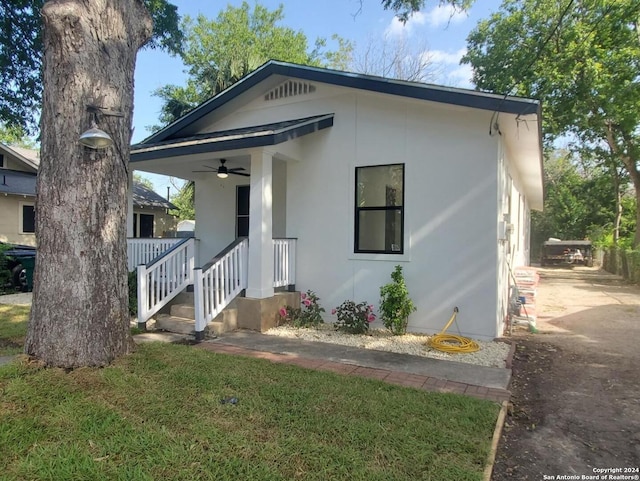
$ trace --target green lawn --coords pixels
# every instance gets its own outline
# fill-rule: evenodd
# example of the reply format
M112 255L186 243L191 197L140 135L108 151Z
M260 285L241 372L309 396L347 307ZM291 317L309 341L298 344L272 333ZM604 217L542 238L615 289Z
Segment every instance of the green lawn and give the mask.
M0 304L0 356L6 356L21 353L23 346L27 328L27 324L30 306L17 306Z
M184 345L144 344L134 353L103 369L84 368L69 372L59 369L40 369L34 363L18 362L0 367L0 479L5 480L261 480L481 480L499 407L494 403L451 394L431 393L388 385L378 381L315 371L253 359L216 354ZM0 337L14 316L3 312L0 322ZM221 398L238 397L237 405L220 403Z

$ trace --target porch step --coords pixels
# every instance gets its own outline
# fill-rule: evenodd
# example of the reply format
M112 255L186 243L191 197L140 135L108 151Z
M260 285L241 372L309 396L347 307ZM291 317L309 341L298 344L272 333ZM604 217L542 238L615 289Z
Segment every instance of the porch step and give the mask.
M238 310L235 306L235 300L225 309L211 322L210 322L205 331L216 336L224 333L233 331L237 329L237 314Z
M195 308L193 304L179 303L181 304L173 304L170 309L171 316L193 320L195 320Z
M182 303L176 303L170 306L170 314L159 314L156 318L156 329L182 334L189 334L193 335L195 331L195 309L193 303L193 293L183 293L178 296L178 300ZM214 337L224 333L233 331L237 329L237 303L235 299L205 328L205 337Z
M156 329L181 334L193 335L195 331L195 320L175 316L168 314L160 314L156 317L156 321L155 325Z

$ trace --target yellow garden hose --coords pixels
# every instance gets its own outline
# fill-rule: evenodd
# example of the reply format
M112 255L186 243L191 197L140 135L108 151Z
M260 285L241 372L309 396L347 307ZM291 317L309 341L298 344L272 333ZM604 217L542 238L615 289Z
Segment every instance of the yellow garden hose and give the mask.
M476 341L462 336L450 334L446 334L446 331L454 321L459 311L455 306L453 314L448 322L439 334L432 336L427 342L428 346L440 351L450 353L469 353L478 351L480 347Z

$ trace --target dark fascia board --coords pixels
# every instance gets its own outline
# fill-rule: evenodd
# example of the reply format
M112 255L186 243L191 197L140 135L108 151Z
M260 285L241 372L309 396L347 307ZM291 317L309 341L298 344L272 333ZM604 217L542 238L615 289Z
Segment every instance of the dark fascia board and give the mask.
M363 90L485 110L523 115L532 114L541 115L540 104L537 100L518 97L500 95L466 89L403 81L368 75L326 69L270 60L221 93L205 102L160 131L143 140L141 144L155 143L168 139L189 125L240 95L270 76L278 75Z
M132 148L129 162L138 162L147 160L202 153L216 152L230 150L255 148L275 145L333 126L333 115L329 114L316 121L306 123L302 125L294 125L286 129L269 134L257 136L250 135L224 140L218 140L206 143L206 136L200 139L204 142L174 147L168 142L163 149L139 152L135 152L135 147L143 148L153 146L140 143Z

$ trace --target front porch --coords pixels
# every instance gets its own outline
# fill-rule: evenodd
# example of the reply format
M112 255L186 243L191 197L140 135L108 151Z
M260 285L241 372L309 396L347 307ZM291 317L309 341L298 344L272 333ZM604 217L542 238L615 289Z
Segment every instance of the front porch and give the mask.
M196 267L197 241L194 237L181 239L128 239L128 268L137 270L138 320L139 327L145 329L148 320L165 308L181 294L183 298L175 316L172 311L171 316L179 319L189 332L194 331L197 340L203 339L210 323L221 322L224 327L217 326L218 330L238 327L256 330L267 330L278 322L278 309L286 304L293 305L300 300L296 297L275 295L275 288L285 288L289 291L295 291L295 263L296 239L272 239L270 256L273 260L269 274L269 284L272 294L258 299L248 295L250 265L249 250L250 241L246 238L238 238L202 267ZM233 321L224 323L223 312L237 297L244 294L243 299L238 301ZM193 295L183 294L192 288Z

